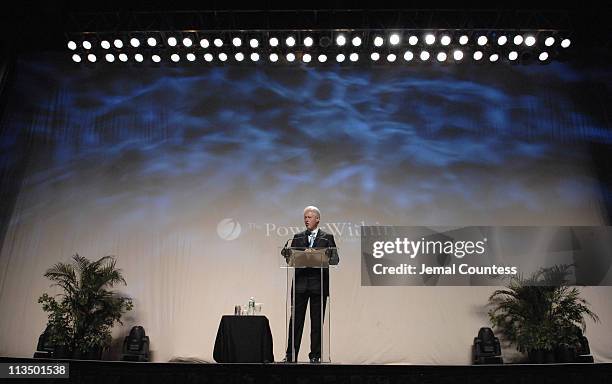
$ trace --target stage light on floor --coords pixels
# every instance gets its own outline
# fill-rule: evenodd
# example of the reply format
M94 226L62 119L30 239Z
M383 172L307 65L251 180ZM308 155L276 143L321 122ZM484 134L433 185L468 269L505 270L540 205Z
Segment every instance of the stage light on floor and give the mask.
M259 45L259 41L257 39L253 38L251 40L250 38L249 44L253 49L257 48Z
M571 43L570 39L566 39L568 38L561 40L561 47L564 48L568 48L571 44Z
M307 53L302 56L302 60L304 63L308 63L311 62L312 58L310 54Z
M513 41L515 45L519 45L523 43L523 36L521 35L516 35L513 40Z
M191 53L188 53L186 56L187 60L190 62L191 62L195 61L196 57L195 54Z
M168 46L173 47L175 47L178 43L176 37L172 36L168 38L167 41ZM206 39L202 39L202 40L200 43L200 45L202 45L202 41ZM203 48L207 48L205 47L203 46ZM205 42L208 43L208 41Z
M389 41L391 45L395 45L399 44L400 40L400 38L399 34L395 33L394 33L390 35L389 40Z
M80 63L82 59L81 59L80 55L76 54L73 54L72 56L72 60L76 63Z
M109 41L105 40L102 40L100 44L102 48L106 50L110 49L111 45Z
M130 41L130 45L135 48L139 47L140 45L140 41L136 38L131 38Z
M379 47L383 45L384 41L382 37L378 36L377 35L374 39L374 45L377 47Z
M97 57L93 54L88 54L87 57L88 61L93 63L97 61Z
M258 62L260 57L258 53L254 52L252 53L251 53L250 57L253 62Z
M435 43L435 35L431 34L427 34L425 37L425 42L427 45L431 45Z
M360 37L358 36L354 36L352 40L352 45L356 47L361 45L362 41Z
M151 47L155 47L157 44L157 40L153 37L149 37L147 40L147 44Z
M119 49L123 48L124 45L122 40L118 39L115 39L113 45L114 43L114 46L118 49Z
M460 50L455 50L453 53L453 57L455 61L459 61L463 59L464 55L462 51Z
M161 57L159 55L155 54L151 56L151 58L153 62L158 63L162 62L161 61Z
M480 36L479 36L477 40L477 44L480 46L483 46L487 44L488 40L486 36L482 35Z
M76 50L77 46L76 42L72 41L69 41L67 44L68 49L72 50Z
M113 54L112 54L109 53L105 55L105 58L107 62L111 63L115 61L115 58Z
M309 47L311 47L312 46L314 42L312 38L312 37L309 36L305 38L303 42L304 46Z
M123 53L120 53L118 56L119 60L122 62L126 62L128 61L128 57L127 54Z
M215 40L214 38L213 44L217 47L221 47L223 46L223 42L220 38L216 38Z
M209 47L210 45L209 40L205 38L204 38L200 40L200 46L205 49ZM176 38L175 41L175 46L176 44Z
M451 39L450 36L446 35L443 35L441 39L441 43L443 46L447 46L451 43Z
M186 37L182 40L183 46L187 47L191 47L193 43L192 39L190 37Z
M244 60L244 54L240 52L237 52L235 55L235 57L236 61L240 62Z
M552 37L547 37L545 40L545 46L549 47L553 45L555 41L554 37L550 36Z
M414 56L414 54L410 51L406 51L403 56L404 60L408 62L413 60Z
M538 58L542 62L547 60L549 56L547 52L541 52Z
M417 44L418 42L418 37L414 35L413 35L408 38L409 45L413 46Z
M508 55L508 59L512 61L513 61L517 60L518 56L518 52L514 51L511 51Z
M223 53L219 53L218 57L220 61L224 62L228 60L227 59L228 57L226 53L222 52Z
M459 40L459 44L462 45L466 45L469 41L469 39L467 35L463 35L461 36L460 36Z
M294 46L296 42L294 37L292 36L290 36L286 38L285 42L287 46L292 47Z
M508 40L506 36L504 35L498 37L497 44L500 46L502 46L506 44Z
M499 59L499 55L497 54L491 54L489 58L490 62L495 62Z
M142 63L144 60L144 56L142 54L138 53L134 55L134 58L136 62Z
M336 44L339 46L344 46L346 43L346 37L343 35L341 34L336 37Z
M339 63L341 63L345 61L345 55L341 53L336 56L336 61Z
M474 60L478 61L482 59L483 57L483 52L479 51L475 51L473 55Z
M427 51L422 51L420 54L420 58L422 61L426 61L429 60L430 56L430 53Z
M322 63L326 62L327 60L327 56L324 54L322 54L318 56L318 61Z
M213 58L214 58L212 54L210 53L206 53L204 56L205 61L208 62L212 62Z
M295 59L295 54L291 53L288 53L286 56L286 60L289 62L293 62Z
M504 364L501 355L501 348L499 340L494 334L491 328L484 327L479 329L478 335L474 340L472 347L472 362L475 364Z
M526 46L528 46L530 47L534 45L536 41L535 37L530 35L526 37L524 41Z
M359 57L360 56L356 53L351 53L349 57L349 58L351 62L355 62L358 61Z
M236 47L238 47L242 45L242 42L240 38L238 37L234 37L232 40L232 44Z
M269 39L269 45L273 47L274 47L278 46L279 42L278 38L274 37L273 37Z
M379 60L380 56L380 54L376 52L372 52L370 56L372 61L376 61Z
M387 54L387 61L390 62L395 62L396 58L396 55L392 53L391 52L388 56Z
M445 62L447 58L447 54L444 52L439 52L437 55L437 60L440 62Z
M91 49L92 47L92 45L90 41L86 40L85 39L82 43L83 48L87 50Z
M144 328L141 326L134 326L130 331L129 335L124 339L121 358L122 361L132 361L145 362L149 361L149 346L150 342L149 338L146 334Z

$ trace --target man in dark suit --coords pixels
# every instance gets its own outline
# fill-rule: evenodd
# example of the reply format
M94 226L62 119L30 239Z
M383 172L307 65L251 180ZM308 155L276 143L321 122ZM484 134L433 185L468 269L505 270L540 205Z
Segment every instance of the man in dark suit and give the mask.
M315 363L321 362L321 318L324 317L326 304L329 293L329 269L323 269L323 292L321 292L321 270L317 268L298 268L295 272L295 301L294 305L295 317L290 320L288 341L285 362L296 362L300 345L308 301L310 301L311 339L311 350L309 354L310 362ZM330 258L330 264L334 265L338 264L339 260L333 235L325 232L319 228L320 212L318 208L313 206L309 206L304 209L304 222L306 230L293 236L291 248L334 248L327 250L327 254ZM286 258L290 255L285 248L282 253ZM293 334L295 338L295 345L293 345Z

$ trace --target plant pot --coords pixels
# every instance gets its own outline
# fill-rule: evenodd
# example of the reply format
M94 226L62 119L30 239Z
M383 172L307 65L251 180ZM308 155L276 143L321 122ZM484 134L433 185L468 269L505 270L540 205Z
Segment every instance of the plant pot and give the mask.
M552 350L547 350L545 351L544 352L544 363L547 364L552 364L556 363L555 354L556 353Z
M73 354L71 350L68 346L63 345L59 345L55 347L53 354L53 358L60 359L69 359L73 357Z
M85 360L102 360L103 347L96 347L84 352L78 351L80 352L75 353L75 357L76 359Z
M528 359L529 363L538 364L543 364L544 362L544 350L536 349L534 350L529 350L528 353Z
M576 352L575 348L568 345L560 345L555 351L555 353L556 361L560 363L570 363L575 361L576 359Z

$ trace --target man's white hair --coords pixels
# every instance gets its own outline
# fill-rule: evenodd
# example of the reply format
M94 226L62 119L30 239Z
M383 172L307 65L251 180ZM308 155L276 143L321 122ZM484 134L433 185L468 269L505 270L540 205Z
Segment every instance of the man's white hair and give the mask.
M304 215L308 212L314 212L319 220L320 218L320 211L317 207L313 206L306 206L308 207L304 208Z

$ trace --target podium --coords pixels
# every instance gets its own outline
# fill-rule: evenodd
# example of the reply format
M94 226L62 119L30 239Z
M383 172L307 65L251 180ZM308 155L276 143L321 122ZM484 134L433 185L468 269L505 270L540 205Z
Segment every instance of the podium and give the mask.
M331 299L329 285L329 269L338 263L337 248L333 247L318 248L290 247L281 248L280 266L286 271L285 319L286 337L285 349L289 362L299 362L299 351L307 349L312 346L314 356L309 354L309 358L320 358L320 363L331 363L330 337L331 331L330 325L331 305ZM309 305L310 319L310 328L305 326L307 305ZM302 339L303 332L310 336L310 345ZM315 356L318 348L320 356Z

